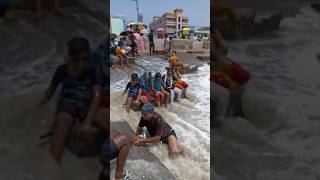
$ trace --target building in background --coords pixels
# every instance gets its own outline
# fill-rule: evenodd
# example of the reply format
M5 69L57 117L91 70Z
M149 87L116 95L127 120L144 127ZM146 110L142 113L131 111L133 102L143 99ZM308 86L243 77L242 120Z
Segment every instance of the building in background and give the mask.
M155 16L153 17L153 21L149 24L149 28L151 31L151 29L155 31L156 32L162 31L164 34L169 33L175 33L184 28L188 28L189 26L189 19L188 17L183 15L183 10L181 9L175 9L174 12L168 12L164 13L161 17L157 16Z
M124 21L123 17L119 16L110 16L111 32L112 33L119 35L124 29L125 31L126 26L125 23L125 19Z

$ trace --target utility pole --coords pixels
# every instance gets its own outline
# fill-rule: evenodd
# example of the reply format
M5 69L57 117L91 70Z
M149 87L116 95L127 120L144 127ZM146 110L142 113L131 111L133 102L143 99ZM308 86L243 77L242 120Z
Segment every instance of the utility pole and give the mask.
M138 0L131 0L136 2L137 14L137 22L139 22L139 11Z

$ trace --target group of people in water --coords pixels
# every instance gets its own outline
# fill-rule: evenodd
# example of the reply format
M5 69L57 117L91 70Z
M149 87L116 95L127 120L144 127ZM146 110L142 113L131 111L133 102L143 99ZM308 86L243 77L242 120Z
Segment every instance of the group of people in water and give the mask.
M128 114L133 104L138 106L143 104L152 103L159 107L167 107L168 104L173 105L174 100L178 101L182 98L186 98L186 92L189 85L183 80L182 80L180 75L176 68L179 65L184 65L176 61L177 60L176 56L174 51L170 61L171 66L165 69L168 71L163 75L159 72L156 72L153 77L152 72L146 71L140 76L136 73L131 73L131 79L128 83L122 95L128 93L127 101L126 104L126 108L125 108Z
M221 126L230 106L230 102L232 102L232 98L231 93L236 89L242 89L247 83L250 79L250 75L248 71L234 61L227 57L228 53L228 48L219 30L215 27L213 22L213 30L211 50L211 75L210 80L212 81L211 86L212 92L212 96L213 116L211 125L216 128ZM212 9L216 10L212 19L212 21L221 18L229 18L236 23L240 23L241 19L231 8L217 4L215 0Z

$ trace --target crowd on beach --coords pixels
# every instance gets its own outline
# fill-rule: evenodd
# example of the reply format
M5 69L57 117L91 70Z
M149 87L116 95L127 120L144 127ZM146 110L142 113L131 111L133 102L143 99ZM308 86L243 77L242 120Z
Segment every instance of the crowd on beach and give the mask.
M131 67L129 63L129 58L142 55L145 51L145 44L148 43L149 47L149 55L151 56L155 55L155 49L154 30L151 29L146 39L145 36L140 32L139 28L135 30L129 29L121 33L119 37L115 34L112 34L111 37L110 47L111 51L109 59L109 65L112 67L117 67L117 63L115 61L119 60L121 68L125 65ZM169 37L167 33L166 35L165 33L163 43L164 51L167 56L169 56L171 52L172 37Z

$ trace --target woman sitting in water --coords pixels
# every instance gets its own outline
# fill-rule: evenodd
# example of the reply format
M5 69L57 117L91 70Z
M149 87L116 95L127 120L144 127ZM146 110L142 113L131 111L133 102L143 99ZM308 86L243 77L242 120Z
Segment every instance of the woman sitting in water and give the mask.
M182 91L182 90L174 86L173 82L172 69L170 68L167 69L167 74L162 77L162 78L164 85L165 90L170 94L170 105L172 105L174 100L175 94L177 94L177 100L178 102L181 97Z
M167 98L169 97L169 93L166 91L164 89L163 83L160 72L158 72L154 75L156 76L153 78L152 84L151 88L152 87L153 94L156 99L157 106L160 107L163 105L166 107L167 107Z
M141 86L139 82L138 74L134 73L132 74L131 75L131 81L129 82L128 83L125 90L124 89L123 95L127 93L128 89L129 90L128 95L126 106L126 111L129 113L131 106L133 102L138 103L139 103L141 95Z
M141 77L140 80L142 92L141 95L141 99L142 103L150 103L151 101L152 92L151 89L152 81L151 83L152 79L151 72L145 71Z
M173 82L175 88L178 88L182 90L182 94L181 98L186 98L186 91L189 86L186 82L182 80L180 75L176 69L174 68L172 68L172 72Z

